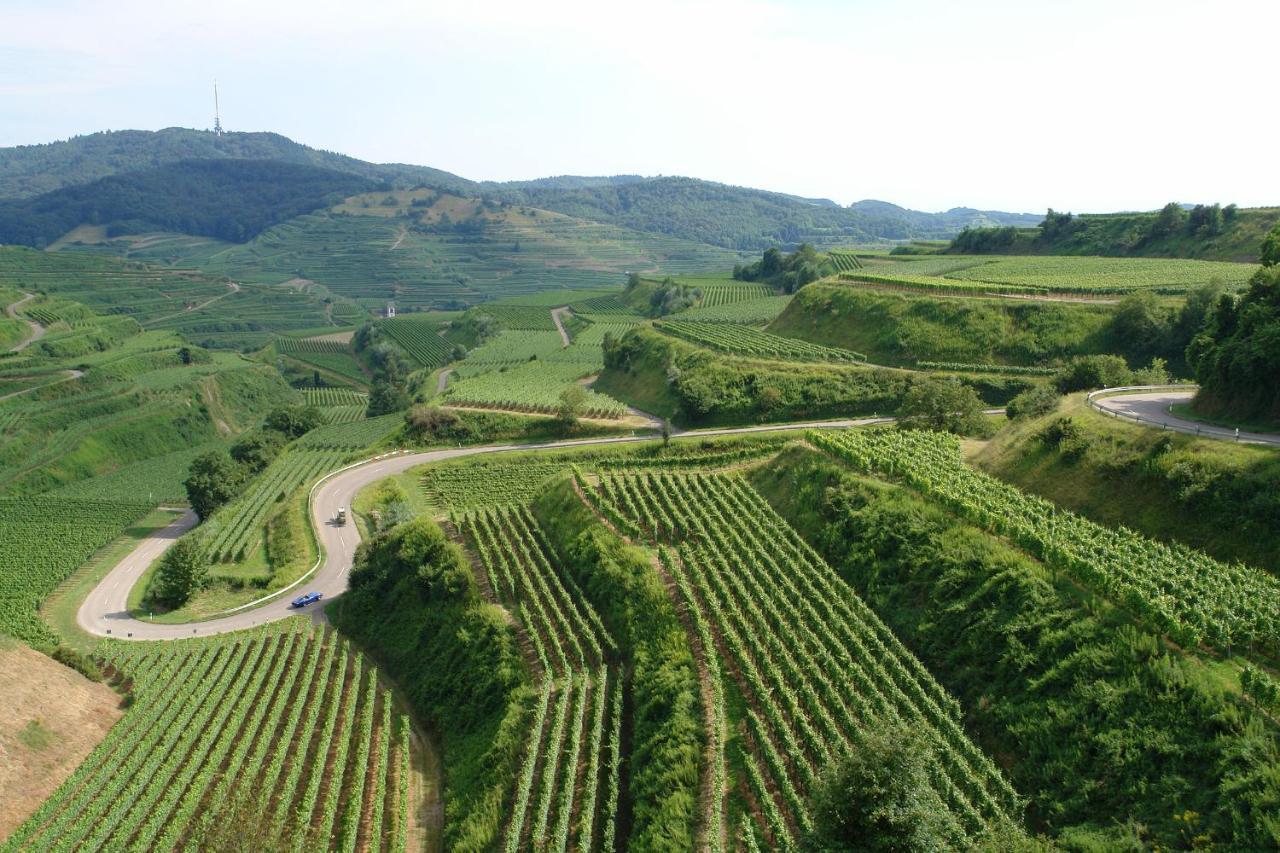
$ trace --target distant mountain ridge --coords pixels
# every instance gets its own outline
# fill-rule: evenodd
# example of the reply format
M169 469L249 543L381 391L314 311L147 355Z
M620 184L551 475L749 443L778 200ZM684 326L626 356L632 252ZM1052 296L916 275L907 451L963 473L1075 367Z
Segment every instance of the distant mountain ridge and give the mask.
M526 205L641 231L674 236L741 251L754 251L774 245L789 247L805 242L828 245L887 240L948 239L966 227L1035 225L1040 215L957 208L941 213L915 211L885 202L868 200L845 207L825 198L810 198L677 176L558 176L510 182L474 181L440 169L406 164L377 164L303 145L276 133L220 133L169 127L159 131L107 131L46 144L0 148L0 200L29 200L29 205L4 205L11 210L40 209L46 223L71 215L58 209L71 197L77 209L94 209L92 194L100 189L116 192L111 208L118 200L119 184L93 184L108 178L143 173L180 163L227 160L271 161L326 170L397 188L420 186L451 193ZM171 207L175 201L151 181L143 181L158 206ZM193 198L191 203L206 212L218 200ZM85 188L78 194L51 195L72 188ZM149 200L139 196L134 207L144 209ZM147 221L146 216L130 216L130 220Z

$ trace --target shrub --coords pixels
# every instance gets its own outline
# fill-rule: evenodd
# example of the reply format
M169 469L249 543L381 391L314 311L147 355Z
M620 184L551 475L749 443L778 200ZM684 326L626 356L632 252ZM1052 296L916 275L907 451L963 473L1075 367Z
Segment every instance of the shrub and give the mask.
M1057 409L1060 401L1060 397L1052 386L1045 385L1034 387L1015 396L1006 406L1006 416L1010 419L1027 418L1036 417L1050 413Z
M103 681L103 674L97 663L74 649L59 645L52 653L51 657L58 662L79 672L87 678L94 681Z

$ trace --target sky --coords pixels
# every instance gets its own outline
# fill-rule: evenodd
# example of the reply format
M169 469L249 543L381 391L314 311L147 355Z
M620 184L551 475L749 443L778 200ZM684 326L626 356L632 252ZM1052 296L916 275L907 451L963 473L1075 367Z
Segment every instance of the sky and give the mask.
M1169 201L1280 205L1274 37L1280 30L1280 4L1274 0L945 2L716 0L530 0L363 0L202 0L0 0L0 146L47 142L106 129L212 126L214 78L218 80L225 129L275 131L309 145L373 161L427 164L481 181L566 174L675 174L847 202L873 197L928 211L960 206L1017 211L1154 209Z

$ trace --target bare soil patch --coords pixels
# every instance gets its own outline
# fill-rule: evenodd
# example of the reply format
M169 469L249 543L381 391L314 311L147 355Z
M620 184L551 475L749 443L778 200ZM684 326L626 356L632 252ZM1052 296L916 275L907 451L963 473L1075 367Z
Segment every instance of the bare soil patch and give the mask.
M89 681L80 674L27 647L18 645L0 648L0 684L4 685L5 701L0 704L0 840L6 837L42 804L99 743L122 714L119 696L106 685Z

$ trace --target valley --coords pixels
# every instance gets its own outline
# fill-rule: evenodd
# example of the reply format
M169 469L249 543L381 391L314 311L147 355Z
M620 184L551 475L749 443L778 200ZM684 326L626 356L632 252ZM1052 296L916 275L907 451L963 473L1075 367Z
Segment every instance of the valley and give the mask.
M1088 216L1066 247L1061 218L960 209L929 215L874 201L844 205L681 178L568 178L480 183L427 167L375 165L263 135L184 132L129 137L128 157L98 158L96 136L0 159L0 562L0 662L34 655L46 671L0 719L0 739L22 743L24 769L48 748L34 793L4 812L2 850L844 850L869 839L902 850L1268 849L1276 844L1280 637L1277 484L1280 434L1272 382L1278 262L1267 245L1242 248L1275 208L1242 208L1212 236L1189 223L1104 252ZM87 709L85 726L47 711L64 681Z

